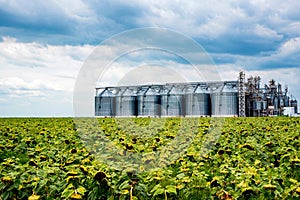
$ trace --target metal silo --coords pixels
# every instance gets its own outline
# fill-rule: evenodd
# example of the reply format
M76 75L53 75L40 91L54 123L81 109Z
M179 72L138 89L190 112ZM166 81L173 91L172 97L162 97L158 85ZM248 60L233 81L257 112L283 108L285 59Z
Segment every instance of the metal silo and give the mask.
M298 113L298 103L296 99L292 99L294 100L291 100L291 107L295 107L294 108L295 113Z
M253 101L253 108L254 110L258 110L261 111L262 109L262 105L263 107L262 102L263 101Z
M161 90L160 93L161 109L160 114L161 112L161 116L167 116L168 114L168 96L171 89L172 88L168 85L164 85Z
M150 87L144 86L146 87L141 87L138 92L137 95L137 99L138 107L137 105L138 111L138 116L144 116L144 107L145 107L144 103L144 99L146 95L146 93L149 88Z
M115 102L114 100L115 94L110 90L106 88L102 91L102 92L96 95L95 100L95 115L98 116L113 116L114 114L115 105L114 102Z
M265 110L267 109L267 101L262 101L262 109Z
M130 88L121 88L117 94L116 97L116 116L136 116L137 114L137 100L136 91Z
M278 96L275 96L274 94L273 99L274 113L272 114L276 115L280 113L278 113L279 105L279 101Z
M161 94L161 115L174 116L181 116L183 112L182 104L183 106L183 88L173 85L172 86L168 85L167 85L162 89Z
M198 86L196 85L190 85L185 88L185 95L184 93L185 101L185 108L186 114L187 116L191 115L195 115L195 107L194 103L195 101L194 97L195 91L196 90Z
M223 84L218 84L212 87L211 101L212 105L212 115L215 116L237 116L238 114L238 92L237 88L235 84L231 84L225 83Z
M122 100L121 96L122 98L122 93L124 93L125 89L123 88L119 88L119 89L116 94L115 99L115 116L122 116L121 110L122 104Z
M160 87L156 86L148 86L144 87L141 87L137 95L138 107L138 115L141 116L160 116L160 98L159 94L160 90Z
M189 85L185 90L185 97L186 115L189 116L195 115L198 116L205 116L210 115L210 95L208 91L208 87L203 85Z

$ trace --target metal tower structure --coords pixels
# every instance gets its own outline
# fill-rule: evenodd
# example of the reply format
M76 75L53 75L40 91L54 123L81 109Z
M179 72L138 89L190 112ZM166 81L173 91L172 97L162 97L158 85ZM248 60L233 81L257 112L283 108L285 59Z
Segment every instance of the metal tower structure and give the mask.
M240 71L239 76L238 86L239 90L238 99L239 97L239 117L243 117L247 116L245 114L245 73L244 71Z
M107 87L102 87L96 88L95 105L95 116L109 116L113 117L132 116L151 116L155 117L168 116L232 116L249 117L272 116L286 115L291 116L297 114L298 108L298 102L292 95L288 94L287 85L284 90L280 83L276 84L274 79L270 83L263 88L260 88L260 76L252 76L246 79L245 72L241 69L235 81L209 82L172 83L158 84L154 84Z

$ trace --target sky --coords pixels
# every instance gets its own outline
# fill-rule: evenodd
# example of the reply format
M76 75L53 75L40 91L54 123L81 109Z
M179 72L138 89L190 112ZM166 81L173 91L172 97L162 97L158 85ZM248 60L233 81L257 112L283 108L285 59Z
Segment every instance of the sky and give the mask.
M95 51L100 49L99 58L105 57L114 58L103 74L99 75L99 80L96 86L113 85L124 83L129 80L141 83L161 80L170 81L174 80L193 81L199 80L192 71L191 64L182 56L170 51L163 51L155 49L136 49L136 38L130 37L126 42L121 44L111 39L118 35L123 34L131 30L152 27L173 31L182 36L166 40L158 35L143 35L138 42L142 43L160 39L163 46L172 49L185 49L184 45L180 47L178 40L187 38L198 43L212 60L211 64L217 67L221 80L236 80L240 69L245 69L246 77L260 75L263 84L268 82L272 78L283 85L288 85L289 91L300 101L300 14L299 10L300 1L290 0L283 1L263 0L241 1L237 0L219 1L214 0L210 1L197 0L185 1L168 0L162 1L144 0L119 1L113 0L108 1L54 0L41 1L37 0L28 1L22 0L0 0L0 116L9 117L35 116L39 117L50 116L74 116L73 105L74 88L81 69L87 63ZM120 56L112 50L128 46L134 50ZM191 50L187 50L186 55L199 56ZM202 78L207 75L202 72ZM148 78L143 78L146 73ZM140 76L139 80L133 79ZM170 74L165 73L169 70Z

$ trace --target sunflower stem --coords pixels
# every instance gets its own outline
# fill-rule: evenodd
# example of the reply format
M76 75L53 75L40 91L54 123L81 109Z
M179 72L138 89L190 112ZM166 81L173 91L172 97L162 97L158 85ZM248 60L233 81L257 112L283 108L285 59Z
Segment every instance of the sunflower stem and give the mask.
M130 200L133 200L132 196L133 190L133 186L131 184L130 193Z
M167 192L168 191L164 190L165 194L165 200L167 200Z

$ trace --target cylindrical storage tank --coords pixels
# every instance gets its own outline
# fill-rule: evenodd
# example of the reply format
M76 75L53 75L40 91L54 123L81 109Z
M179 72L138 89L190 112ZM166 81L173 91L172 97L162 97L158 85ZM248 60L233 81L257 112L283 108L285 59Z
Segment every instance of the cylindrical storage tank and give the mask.
M285 101L285 107L289 107L290 106L289 102L290 98L287 96L284 97Z
M160 112L161 116L167 116L168 114L168 95L171 89L169 86L164 85L160 92Z
M95 115L98 116L113 116L114 114L114 95L111 91L105 90L102 93L95 97Z
M164 116L181 116L182 114L183 93L182 89L180 89L173 87L168 87L166 86L162 91L160 96L161 104L161 115Z
M182 114L182 101L183 95L177 94L170 94L168 97L168 106L167 108L168 116L181 116Z
M223 88L218 87L217 89L213 90L211 95L212 115L215 116L237 116L238 114L238 92L236 86L232 85L229 85L225 84Z
M274 96L273 101L274 108L276 111L279 107L279 101L277 96Z
M262 102L260 101L253 101L253 110L262 110Z
M279 98L279 103L280 107L284 107L285 105L284 99L281 95Z
M100 108L101 110L100 97L99 96L95 96L95 116L100 116Z
M121 96L124 91L124 89L120 89L117 93L115 97L115 116L122 116L121 110L122 104L122 100Z
M161 107L161 116L167 116L168 114L168 95L166 94L162 94L160 95Z
M159 96L157 95L147 95L143 96L138 96L139 107L138 108L138 115L145 116L159 116L159 110L158 112L159 102Z
M136 116L137 114L136 106L137 104L137 97L133 90L129 89L127 89L119 91L118 95L116 95L116 116Z
M188 88L187 88L185 92L185 97L186 115L189 116L206 116L210 115L210 95L205 89L200 86L192 86Z
M291 107L294 107L295 111L295 113L298 113L298 105L297 100L291 100Z
M262 109L265 110L267 109L267 101L262 101Z
M157 88L149 88L146 90L141 89L137 96L138 106L138 115L141 116L159 116L160 114L159 110L160 104L159 106L160 102L159 89Z

